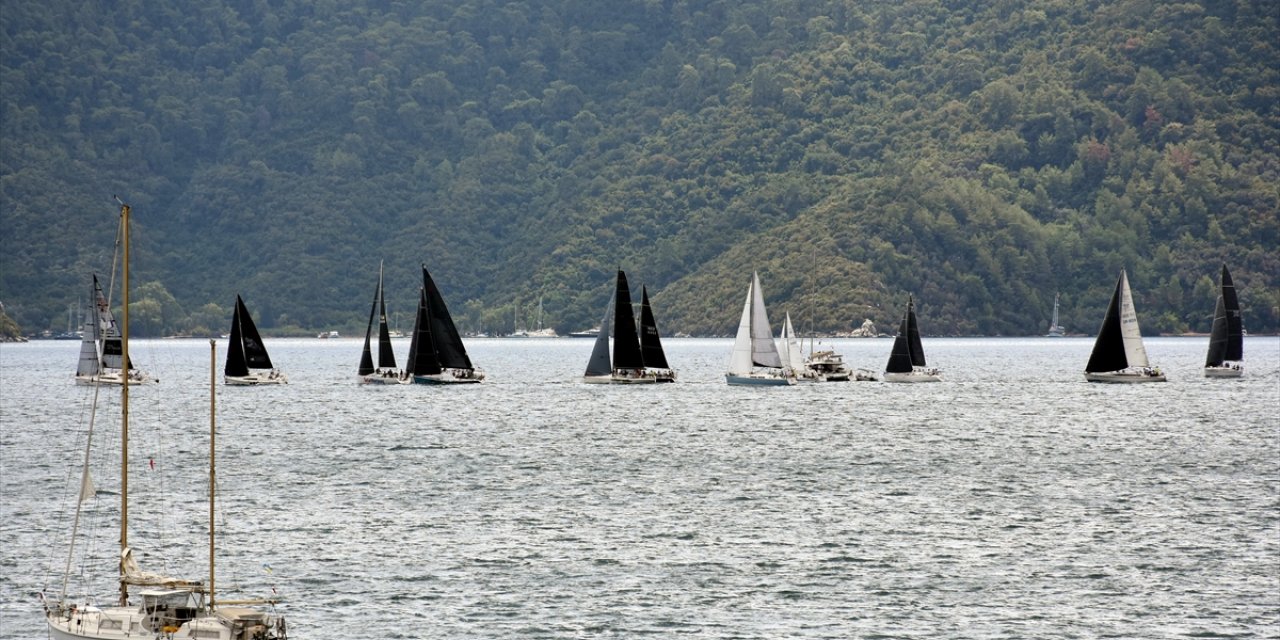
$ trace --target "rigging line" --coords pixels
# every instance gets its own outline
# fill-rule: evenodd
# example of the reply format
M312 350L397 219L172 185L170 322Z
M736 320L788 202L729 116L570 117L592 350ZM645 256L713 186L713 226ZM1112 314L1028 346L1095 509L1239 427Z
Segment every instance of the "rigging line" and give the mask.
M75 539L78 533L82 511L82 505L86 498L83 494L85 487L91 486L89 475L89 467L92 438L96 417L97 403L101 386L96 383L93 387L93 402L90 410L89 425L84 454L80 485L76 493L76 507L68 553L59 600L65 600L74 554Z

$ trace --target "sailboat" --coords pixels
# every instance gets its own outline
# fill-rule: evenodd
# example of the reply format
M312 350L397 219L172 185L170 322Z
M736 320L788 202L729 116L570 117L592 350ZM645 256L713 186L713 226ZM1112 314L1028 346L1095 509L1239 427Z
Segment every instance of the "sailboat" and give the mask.
M808 374L802 347L797 337L788 311L785 316L778 347L779 353L784 369L788 370L796 377L797 381L814 381L812 376Z
M480 383L485 377L484 372L474 367L439 290L424 264L422 268L423 285L420 291L420 299L405 372L416 384L431 384Z
M748 290L726 376L726 382L731 385L776 386L793 385L797 381L794 372L782 360L772 336L757 272L753 276Z
M1126 270L1122 269L1084 373L1086 380L1092 382L1121 383L1162 382L1167 379L1159 367L1151 367L1142 341Z
M144 371L132 367L132 360L126 367L122 347L123 338L95 273L90 297L94 302L93 308L87 316L81 338L82 344L75 379L77 384L84 385L106 384L111 385L123 384L127 376L129 384L136 385L159 382Z
M928 367L923 350L916 314L914 308L913 298L909 296L908 306L900 325L886 369L884 379L888 382L939 382L942 378L939 369Z
M128 520L129 388L134 385L127 375L121 383L121 442L120 523L118 572L119 596L116 606L100 607L91 603L74 602L66 596L82 503L95 494L88 467L93 422L90 418L90 442L86 447L70 551L60 596L55 600L44 600L44 607L48 636L55 640L123 640L127 638L163 638L167 640L192 640L198 638L218 640L285 640L287 635L283 617L243 606L216 607L214 597L214 492L215 482L213 453L215 437L211 431L209 514L210 559L208 584L141 570L128 541L129 525ZM123 258L123 300L121 342L122 359L128 361L129 206L121 202ZM210 387L216 386L216 365L211 362ZM211 340L211 359L216 360L215 346ZM134 594L139 600L135 605L129 602Z
M613 332L614 336L612 360L609 355L609 331L603 329L608 323L608 309L593 347L593 351L583 378L584 383L599 384L642 384L675 381L675 372L670 369L663 350L646 289L642 287L641 325L638 332L632 306L628 282L624 273L620 268L617 273L615 292Z
M398 384L407 382L407 378L401 375L397 369L385 306L383 284L383 266L380 262L379 278L371 308L358 374L361 383L370 384ZM375 312L378 318L378 363L375 369L371 345Z
M1046 337L1063 337L1065 334L1065 328L1059 324L1059 294L1056 293L1051 323L1047 332Z
M537 315L537 329L526 333L527 337L542 338L550 338L559 337L553 327L544 327L543 322L543 300L540 295L539 299Z
M1204 371L1206 377L1234 378L1243 377L1243 334L1242 319L1237 294L1231 276L1224 263L1221 273L1220 294L1217 298L1209 345Z
M228 345L228 351L224 371L224 382L229 385L247 386L269 384L287 384L287 376L274 367L267 352L251 316L239 295L237 295Z

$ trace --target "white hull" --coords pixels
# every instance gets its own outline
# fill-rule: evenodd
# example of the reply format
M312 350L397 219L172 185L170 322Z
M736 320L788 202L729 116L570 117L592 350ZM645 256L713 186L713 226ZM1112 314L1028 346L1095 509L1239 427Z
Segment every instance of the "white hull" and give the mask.
M1213 366L1208 366L1204 368L1204 376L1210 378L1239 378L1243 376L1244 371L1242 363L1217 367Z
M796 377L786 375L780 372L754 372L747 374L740 374L728 373L725 375L727 384L735 386L787 386L794 385L796 381Z
M1166 382L1166 376L1158 369L1124 369L1124 370L1105 372L1085 372L1085 379L1090 382L1126 384L1152 382Z
M910 383L935 382L941 382L942 378L941 374L935 370L915 370L910 372L896 373L886 372L883 379L887 382Z
M413 375L413 382L417 384L435 385L479 383L484 379L485 375L482 371L477 371L454 370L450 369L439 374L421 375Z
M608 375L584 376L582 381L587 384L650 384L674 382L676 377L674 371L664 370L647 370L639 375L631 375L619 373L613 373Z
M203 639L214 640L248 640L260 638L267 640L283 640L287 635L281 620L255 610L236 607L220 608L213 614L204 614L175 626L160 626L153 630L148 630L147 617L140 607L111 607L104 609L85 607L84 609L68 612L47 611L48 638L55 640L185 640Z
M280 384L288 384L287 376L278 370L272 370L268 372L252 372L246 376L234 376L224 375L224 380L225 384L235 386L250 386Z
M75 377L76 384L85 386L104 385L112 385L119 386L124 384L124 377L120 370L110 370L96 374L81 376L79 375ZM140 385L157 384L159 380L140 370L135 370L130 373L129 382L130 386Z
M412 384L411 378L403 376L397 371L391 370L381 371L359 377L358 379L360 384L383 385L387 385Z

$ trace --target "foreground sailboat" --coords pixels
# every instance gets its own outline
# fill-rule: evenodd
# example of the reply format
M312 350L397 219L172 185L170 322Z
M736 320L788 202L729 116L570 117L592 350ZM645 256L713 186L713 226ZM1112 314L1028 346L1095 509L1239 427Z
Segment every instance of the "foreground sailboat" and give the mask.
M647 294L647 289L642 287L641 323L638 331L632 308L629 286L624 271L618 269L615 292L613 332L614 336L612 360L609 355L609 332L603 328L608 326L608 311L601 327L582 381L593 384L643 384L663 382L674 382L675 376L666 359Z
M1217 298L1208 351L1204 371L1206 377L1233 378L1243 377L1243 332L1242 319L1237 294L1230 273L1224 263L1221 274L1220 294Z
M117 606L100 607L90 603L74 602L68 598L67 591L82 503L95 494L88 467L93 419L90 419L90 441L86 448L70 551L60 595L56 600L44 600L48 637L57 640L122 640L129 638L188 640L203 638L214 640L285 640L286 632L283 617L241 606L214 607L213 525L215 476L213 462L214 436L211 432L209 515L210 558L208 583L141 571L128 540L129 527L128 518L129 390L133 382L126 376L121 385L121 440L120 523L118 573L119 593ZM128 361L128 320L129 206L121 203L123 258L121 356ZM216 368L211 362L210 387L216 386ZM141 602L130 604L130 598L136 594ZM211 359L217 357L211 340Z
M909 296L909 302L894 343L884 376L885 382L939 382L942 378L939 369L928 367L923 350L916 314L914 308L913 298Z
M728 385L779 386L795 384L796 378L792 369L783 362L773 339L757 272L753 274L744 305L726 377Z
M380 263L379 277L371 309L358 373L360 382L367 384L394 384L407 383L409 379L398 371L392 346L385 305L383 286L383 269ZM378 317L378 363L375 369L371 342L375 312Z
M1046 337L1063 337L1065 334L1065 328L1059 324L1059 294L1055 294L1055 300L1051 322Z
M224 370L224 380L226 384L244 386L271 384L287 384L287 376L274 367L251 316L239 295L237 295L228 345L228 352Z
M431 384L480 383L485 377L484 372L474 367L440 293L424 264L422 268L423 284L405 372L416 384Z
M1167 379L1159 367L1151 367L1143 344L1126 271L1122 269L1084 373L1086 380L1090 382L1119 383L1163 382Z
M104 384L109 385L119 385L124 383L127 376L129 384L135 385L159 382L144 371L132 367L132 360L127 367L122 351L122 336L95 273L91 295L95 305L86 319L81 338L82 344L75 379L77 384L84 385Z

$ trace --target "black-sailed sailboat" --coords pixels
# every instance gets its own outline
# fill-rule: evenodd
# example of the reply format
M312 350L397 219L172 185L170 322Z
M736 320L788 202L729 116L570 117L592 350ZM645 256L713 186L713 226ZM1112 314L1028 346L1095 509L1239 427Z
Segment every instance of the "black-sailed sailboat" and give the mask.
M383 266L380 262L379 278L371 308L358 373L360 383L368 384L393 384L408 383L407 378L398 371L391 340L385 305L383 283ZM378 318L378 336L377 341L378 351L377 366L375 367L372 349L372 338L375 314Z
M1221 271L1220 293L1217 299L1204 371L1205 377L1226 378L1238 378L1243 376L1243 333L1242 318L1236 290L1226 265L1224 264Z
M415 384L430 384L480 383L486 375L473 365L439 290L424 264L422 268L423 283L406 369L406 373Z
M913 297L909 296L907 309L902 320L887 364L884 378L886 382L937 382L942 380L939 369L928 367L924 353L914 306Z
M286 384L288 380L285 374L273 366L272 362L254 322L241 297L237 294L228 346L228 351L224 371L224 381L227 385L250 386L269 384Z
M1159 367L1151 367L1142 339L1126 271L1122 268L1084 374L1087 381L1108 383L1166 382L1166 377Z
M629 286L624 272L620 268L617 273L614 304L613 341L612 362L608 356L608 311L596 341L583 381L595 384L639 384L665 382L674 382L675 374L667 362L647 293L647 288L642 287L642 302L640 324L638 330L632 307Z

